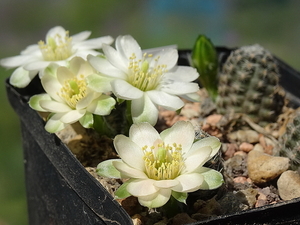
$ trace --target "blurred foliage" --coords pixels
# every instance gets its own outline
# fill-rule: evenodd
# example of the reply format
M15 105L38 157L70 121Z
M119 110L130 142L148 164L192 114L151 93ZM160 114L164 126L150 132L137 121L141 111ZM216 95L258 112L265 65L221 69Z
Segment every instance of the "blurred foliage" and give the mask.
M47 31L54 26L60 25L69 30L71 35L84 30L92 30L92 37L107 35L115 37L119 35L130 34L138 41L143 48L148 48L166 45L177 44L179 48L192 48L199 34L204 34L211 39L215 45L234 47L256 43L260 44L297 69L300 69L299 59L297 54L300 50L299 38L300 34L299 17L300 0L267 0L263 1L257 0L229 0L225 1L219 0L189 0L189 4L182 0L156 0L146 1L124 0L54 0L50 1L42 0L0 0L0 58L16 55L27 46L35 43L44 38ZM0 225L28 225L27 217L21 141L19 123L18 118L11 108L6 98L4 83L5 79L11 74L12 70L7 70L0 68L1 77L0 96L3 101L0 112L0 136L1 140L0 157Z

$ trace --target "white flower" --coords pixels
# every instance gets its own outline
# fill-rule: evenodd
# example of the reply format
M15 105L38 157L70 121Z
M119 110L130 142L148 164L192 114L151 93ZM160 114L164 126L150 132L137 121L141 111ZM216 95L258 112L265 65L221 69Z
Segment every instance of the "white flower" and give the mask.
M221 174L215 170L203 167L204 163L213 157L218 151L221 145L220 141L215 137L207 137L194 143L195 132L191 122L179 121L172 127L159 134L149 123L145 123L133 124L130 129L129 137L122 135L117 135L114 140L114 146L121 159L109 160L100 163L97 168L97 172L103 176L129 178L116 192L116 197L123 198L132 195L137 197L141 205L151 208L159 207L165 204L171 196L184 203L187 196L187 192L192 192L201 189L214 189L220 186L223 182L223 178Z
M38 111L45 112L51 112L52 114L46 124L45 129L49 132L53 133L63 129L69 124L79 121L84 127L89 128L93 126L93 114L102 115L108 115L114 107L115 101L112 97L102 94L100 89L96 92L88 87L88 83L86 77L91 74L95 73L95 71L88 62L79 57L74 57L70 62L69 67L58 66L57 64L52 64L46 68L44 76L41 79L42 85L47 94L41 94L31 97L29 103L32 108Z
M31 45L21 52L20 56L9 57L1 60L0 62L1 66L8 68L17 68L10 78L10 83L15 86L21 88L26 87L35 76L39 73L41 78L45 69L52 61L62 66L65 66L67 61L76 56L86 59L87 55L96 55L100 53L93 49L101 49L103 43L110 44L113 42L113 37L108 36L87 40L91 33L90 31L85 31L69 37L69 32L60 26L56 26L48 31L46 38L46 42L42 41L38 42L38 44Z
M103 44L103 50L105 57L88 56L88 60L95 69L105 76L112 78L111 84L111 88L114 94L119 98L125 100L131 100L131 112L134 123L141 122L148 122L153 125L157 122L158 114L158 106L171 110L177 110L183 107L184 103L178 96L190 98L195 98L200 97L195 93L200 89L196 83L192 83L199 75L194 68L186 66L177 66L178 54L177 49L164 49L156 53L152 54L143 53L137 41L128 35L126 36L119 36L116 40L116 49L110 46Z

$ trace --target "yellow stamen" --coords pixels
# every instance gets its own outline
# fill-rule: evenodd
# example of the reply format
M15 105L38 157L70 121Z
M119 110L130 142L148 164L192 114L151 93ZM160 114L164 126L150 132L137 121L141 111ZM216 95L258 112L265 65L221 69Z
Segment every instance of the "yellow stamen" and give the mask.
M128 78L128 82L134 86L135 87L143 91L147 91L156 89L157 85L158 86L163 74L167 72L166 67L168 66L164 65L157 65L157 64L159 57L152 59L153 55L151 54L144 54L142 59L137 60L135 55L134 52L130 58L129 56L129 64L128 68L130 72ZM156 65L155 63L154 67L150 67L149 62L151 60L156 60Z
M39 41L38 44L43 56L44 60L47 61L55 61L64 60L68 58L72 55L72 38L68 36L70 35L69 34L67 30L66 33L65 37L61 37L58 33L53 37L49 37L46 41L46 45L44 41Z
M184 163L182 155L182 149L181 145L177 145L175 142L172 146L170 145L166 145L163 143L161 143L156 146L150 146L152 147L145 146L142 148L144 152L144 158L145 163L146 173L150 179L159 180L168 180L173 179L180 175L180 173L184 167Z
M65 81L63 86L59 94L72 109L76 109L77 102L86 96L87 85L85 80L83 79L78 79L76 76L75 78L69 79ZM83 76L80 77L83 78Z

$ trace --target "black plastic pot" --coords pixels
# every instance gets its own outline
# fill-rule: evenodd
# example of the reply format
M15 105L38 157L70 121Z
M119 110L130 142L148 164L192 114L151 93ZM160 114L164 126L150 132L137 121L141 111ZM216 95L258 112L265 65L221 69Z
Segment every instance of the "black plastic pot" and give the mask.
M82 225L95 224L116 224L127 225L132 224L131 219L125 211L100 184L100 183L91 176L74 156L71 152L59 139L55 134L51 134L45 131L44 126L44 122L36 112L30 108L27 102L31 95L43 92L36 78L29 86L23 89L17 89L11 86L7 80L6 85L8 98L13 108L20 117L22 132L26 181L27 196L29 216L29 224L33 225L54 224L73 225L78 224ZM229 215L221 216L210 220L198 222L193 224L296 224L300 223L300 199L293 199L293 200L266 206ZM281 75L281 83L291 97L292 102L296 105L299 105L300 91L299 93L300 78L300 74L284 63L279 59ZM179 64L184 65L188 63L187 59L190 51L180 51L180 55ZM226 48L217 48L222 62L229 54L231 50Z

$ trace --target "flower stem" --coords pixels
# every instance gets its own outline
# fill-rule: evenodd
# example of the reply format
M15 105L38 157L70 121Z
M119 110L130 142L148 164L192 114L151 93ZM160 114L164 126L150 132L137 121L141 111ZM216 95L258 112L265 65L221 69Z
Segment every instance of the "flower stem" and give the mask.
M105 117L98 115L94 115L94 128L99 134L108 136L109 137L113 137L115 136L115 132L113 128L110 126Z
M173 217L183 211L184 204L178 201L172 196L171 196L169 200L165 205L161 207L162 213L168 218L169 218Z

